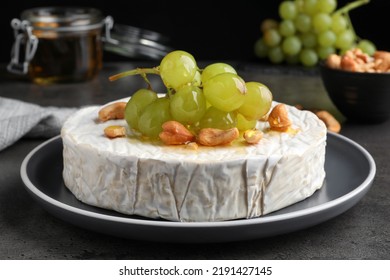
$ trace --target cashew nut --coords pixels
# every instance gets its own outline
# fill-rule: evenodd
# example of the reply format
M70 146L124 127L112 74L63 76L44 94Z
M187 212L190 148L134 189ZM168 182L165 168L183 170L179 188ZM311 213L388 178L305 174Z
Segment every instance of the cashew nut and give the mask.
M243 136L245 140L248 144L256 144L261 140L263 136L263 132L262 132L258 130L248 130L244 132Z
M109 126L104 129L104 133L106 137L110 138L123 137L126 135L126 128L122 126L112 125L114 126Z
M343 55L332 54L328 56L326 61L326 65L331 68L339 69L356 72L378 72L376 73L390 72L390 52L384 51L377 51L371 56L364 53L359 49L355 48L356 49L349 50Z
M328 130L337 133L339 133L341 129L341 125L340 124L334 116L327 111L323 110L321 110L314 113L318 116L318 118L324 122Z
M203 128L199 133L198 137L198 141L201 145L208 146L212 146L225 145L230 143L239 137L239 132L237 128L233 128L225 130L218 129L214 128Z
M273 108L269 115L268 120L271 130L274 130L284 132L288 130L292 123L288 116L288 113L285 104L281 103L280 103Z
M163 131L159 134L160 139L166 144L169 145L179 145L184 144L192 141L196 138L195 137L186 127L179 122L175 121L166 121L162 126Z
M99 120L103 122L113 119L123 119L124 117L125 112L126 102L115 102L105 106L101 109L99 110L98 115Z

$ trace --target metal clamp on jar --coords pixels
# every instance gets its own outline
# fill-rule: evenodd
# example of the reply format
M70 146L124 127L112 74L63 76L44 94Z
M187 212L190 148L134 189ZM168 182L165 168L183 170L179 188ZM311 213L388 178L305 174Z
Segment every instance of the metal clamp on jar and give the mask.
M110 31L113 26L113 20L111 16L104 17L99 10L92 8L58 7L45 7L26 10L21 14L21 19L13 19L10 24L14 30L15 40L12 50L11 60L7 68L10 72L29 76L32 81L38 84L48 84L53 83L86 81L96 76L102 66L102 42L106 41L117 45L117 41L111 38ZM105 36L101 35L105 28Z

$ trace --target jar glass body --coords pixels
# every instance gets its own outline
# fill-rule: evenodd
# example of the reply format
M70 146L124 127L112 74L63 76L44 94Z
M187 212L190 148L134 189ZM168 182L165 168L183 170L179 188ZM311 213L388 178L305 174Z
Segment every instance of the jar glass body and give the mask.
M41 84L46 84L68 82L77 82L89 80L95 77L102 67L102 59L103 55L102 38L103 17L98 10L90 8L50 8L39 8L28 10L22 13L22 20L29 22L32 28L32 33L38 40L38 45L36 51L29 64L28 69L28 76L34 83Z

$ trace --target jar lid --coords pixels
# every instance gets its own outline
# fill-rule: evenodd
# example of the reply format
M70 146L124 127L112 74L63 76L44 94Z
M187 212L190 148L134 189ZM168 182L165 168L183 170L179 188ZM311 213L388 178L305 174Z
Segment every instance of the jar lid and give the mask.
M131 58L142 59L160 60L168 53L173 50L169 45L171 40L166 36L160 33L153 31L132 26L120 24L114 24L114 25L111 31L111 38L115 40L105 42L104 47L105 50L124 56Z
M51 30L55 29L57 31L75 31L88 30L102 27L104 23L104 18L100 10L94 8L84 7L39 7L26 10L21 13L21 19L29 22L34 29L41 30Z

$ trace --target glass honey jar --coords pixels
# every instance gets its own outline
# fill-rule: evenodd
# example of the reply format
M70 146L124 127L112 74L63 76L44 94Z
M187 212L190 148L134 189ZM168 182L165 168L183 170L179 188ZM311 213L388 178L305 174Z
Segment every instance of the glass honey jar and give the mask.
M10 72L26 75L36 84L50 84L54 83L87 81L95 77L98 73L102 66L103 48L103 41L115 42L110 36L110 30L114 24L111 16L104 17L101 11L94 8L72 7L41 7L26 10L21 13L21 18L12 20L11 25L14 30L15 40L13 45L11 61L7 67Z

